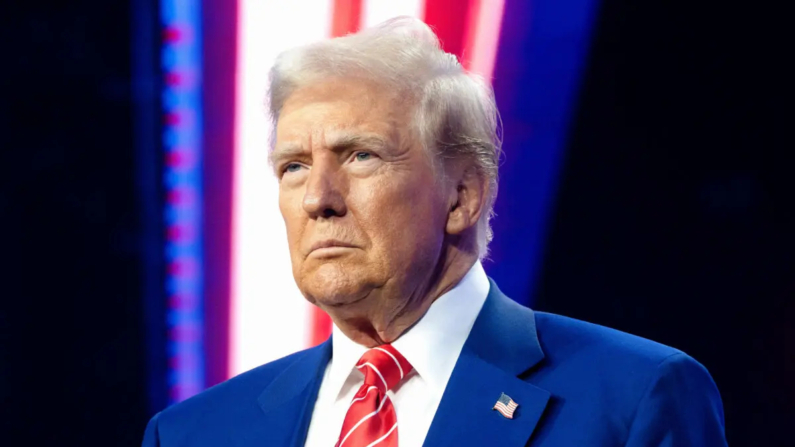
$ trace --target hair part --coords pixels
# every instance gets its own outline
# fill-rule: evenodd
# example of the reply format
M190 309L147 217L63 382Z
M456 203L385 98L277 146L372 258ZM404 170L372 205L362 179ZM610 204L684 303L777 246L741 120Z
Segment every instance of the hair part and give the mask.
M444 52L437 37L429 27L418 19L407 17L398 17L357 33L288 50L279 55L270 73L269 108L274 128L286 99L299 88L333 77L351 77L371 80L387 87L414 104L410 128L423 147L433 155L432 160L440 162L442 175L446 161L468 159L474 164L479 174L487 181L488 192L476 230L479 258L484 259L488 253L488 245L493 237L490 222L494 215L493 209L498 187L498 166L501 154L500 123L491 86L476 75L467 73L454 55Z

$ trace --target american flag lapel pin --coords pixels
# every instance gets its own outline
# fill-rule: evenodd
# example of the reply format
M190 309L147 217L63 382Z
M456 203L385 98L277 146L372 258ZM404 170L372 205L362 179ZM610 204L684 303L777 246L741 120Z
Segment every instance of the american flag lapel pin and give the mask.
M503 416L508 419L512 419L515 411L518 406L518 404L514 401L507 395L505 393L501 393L501 395L491 410L496 410Z

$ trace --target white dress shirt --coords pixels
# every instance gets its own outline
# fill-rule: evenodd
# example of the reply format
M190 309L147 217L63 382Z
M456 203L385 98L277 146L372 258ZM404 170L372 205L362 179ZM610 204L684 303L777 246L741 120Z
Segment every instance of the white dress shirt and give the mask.
M452 289L437 299L419 321L392 344L415 369L395 389L387 392L393 403L397 415L399 447L421 447L424 441L462 348L486 299L491 286L480 262L476 262L460 282ZM350 402L364 381L364 376L355 366L359 359L369 349L350 340L334 325L333 330L332 347L333 355L326 368L315 404L309 428L305 447L333 447L338 439Z

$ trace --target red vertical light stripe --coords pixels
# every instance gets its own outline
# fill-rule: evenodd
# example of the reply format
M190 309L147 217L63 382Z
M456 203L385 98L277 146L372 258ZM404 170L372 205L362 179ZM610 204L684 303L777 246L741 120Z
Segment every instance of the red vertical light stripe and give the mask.
M466 70L474 72L484 77L486 81L490 81L498 45L504 4L504 0L428 0L425 5L425 22L433 28L440 40L445 51L456 55Z
M464 52L465 56L462 63L467 70L482 76L486 82L490 82L493 74L499 44L504 6L504 0L470 0L470 8L468 16L468 24L464 42L465 48Z
M340 37L358 31L361 23L362 7L362 0L334 0L332 19L331 37Z
M319 307L313 306L311 316L312 321L310 339L310 346L315 346L325 341L331 333L332 325L330 317L323 311Z
M468 29L470 22L474 23L477 18L469 18L473 11L477 13L477 0L427 0L425 4L424 20L434 31L441 41L444 51L456 55L462 63L468 56L470 48L466 48Z
M467 13L465 18L466 20L464 32L462 39L463 51L461 56L459 56L459 60L467 71L472 69L472 61L475 55L474 54L476 47L476 42L478 30L478 24L480 9L484 0L469 0Z
M334 0L332 18L331 37L338 37L353 33L359 30L361 22L362 8L362 0ZM311 332L309 338L309 346L315 346L325 341L331 333L332 325L331 320L327 314L318 307L313 306L311 313Z

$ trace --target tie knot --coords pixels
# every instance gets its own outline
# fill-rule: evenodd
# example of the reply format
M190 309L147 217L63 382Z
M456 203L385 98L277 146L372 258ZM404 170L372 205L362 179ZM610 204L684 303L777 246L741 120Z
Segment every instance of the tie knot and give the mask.
M363 372L365 376L364 384L368 386L376 386L383 393L394 388L412 369L411 365L395 348L387 344L368 350L361 358L355 367Z

